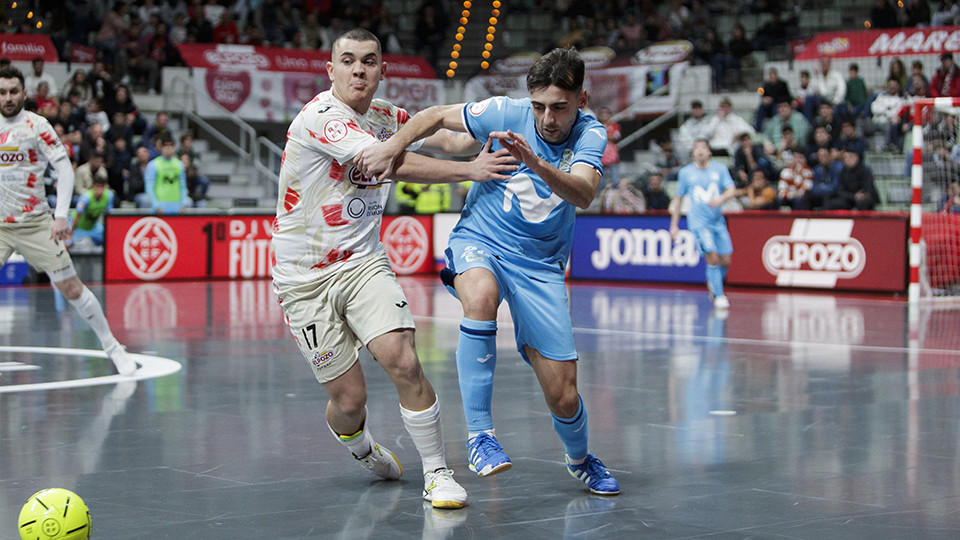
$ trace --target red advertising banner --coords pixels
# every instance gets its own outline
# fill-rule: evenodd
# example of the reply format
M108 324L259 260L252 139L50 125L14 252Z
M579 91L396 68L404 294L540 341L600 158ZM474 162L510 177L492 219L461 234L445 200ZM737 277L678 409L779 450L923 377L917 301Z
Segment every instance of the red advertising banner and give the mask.
M127 216L109 215L107 219L105 245L105 281L126 280L153 281L163 279L238 278L269 277L271 269L270 250L273 216L267 215L249 216Z
M734 262L730 268L726 281L733 285L746 285L896 292L905 292L907 280L906 265L908 233L907 216L890 214L886 215L744 212L727 215L728 228L734 244Z
M940 26L938 27L917 27L839 32L822 32L807 40L794 41L792 45L795 61L815 60L824 55L840 58L867 57L899 55L938 55L945 52L960 52L960 26Z
M57 52L49 36L44 34L1 34L0 39L0 57L7 58L13 61L31 61L37 57L43 58L45 62L55 62L59 60Z
M258 47L247 45L206 44L184 43L177 46L182 57L187 66L213 69L243 71L266 71L326 73L326 64L331 58L330 51L306 49L292 49L272 47ZM414 56L386 54L383 59L386 64L386 73L387 77L435 79L437 74L424 58Z
M271 246L273 215L141 216L107 215L104 281L145 281L218 278L246 279L270 277L273 262ZM381 236L395 272L401 275L433 271L432 216L385 216L381 229Z
M72 62L86 64L91 64L96 60L97 52L96 48L90 46L82 45L75 43L71 43L69 50L69 61Z

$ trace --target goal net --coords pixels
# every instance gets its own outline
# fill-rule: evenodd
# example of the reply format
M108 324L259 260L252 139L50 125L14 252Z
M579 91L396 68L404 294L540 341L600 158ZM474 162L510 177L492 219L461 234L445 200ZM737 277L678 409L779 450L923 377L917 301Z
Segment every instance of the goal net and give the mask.
M912 192L910 214L911 237L910 242L910 282L908 295L911 302L937 298L960 299L960 135L960 98L925 98L916 100L912 105L913 131L913 161L911 171Z

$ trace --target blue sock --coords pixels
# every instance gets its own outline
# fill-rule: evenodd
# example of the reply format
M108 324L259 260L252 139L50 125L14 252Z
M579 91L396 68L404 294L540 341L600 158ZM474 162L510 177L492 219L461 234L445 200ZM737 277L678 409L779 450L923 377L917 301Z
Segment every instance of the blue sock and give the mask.
M493 429L491 410L493 379L496 362L496 336L497 326L496 321L479 321L463 318L461 322L459 339L456 354L459 383L468 432L474 433Z
M719 265L710 265L708 264L706 268L706 276L716 297L724 296L723 287L723 273Z
M571 418L561 418L551 413L553 420L553 425L556 432L564 445L566 454L573 461L578 461L582 460L587 456L588 446L587 414L583 404L582 398L580 396L578 410Z
M727 276L729 268L729 266L725 266L721 265L720 267L722 272L722 279L725 280Z

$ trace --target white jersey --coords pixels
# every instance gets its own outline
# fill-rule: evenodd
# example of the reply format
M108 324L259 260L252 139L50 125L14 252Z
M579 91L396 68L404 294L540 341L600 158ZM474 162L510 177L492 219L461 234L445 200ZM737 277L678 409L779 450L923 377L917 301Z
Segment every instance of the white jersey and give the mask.
M66 157L66 150L48 120L34 113L24 110L12 118L0 117L0 221L7 223L15 223L38 219L47 215L50 209L46 197L43 176L49 162Z
M382 216L390 189L390 180L366 178L348 162L366 146L389 138L410 118L406 111L380 99L374 99L366 115L361 115L332 95L330 90L319 94L301 110L289 127L280 174L278 200L272 240L276 259L272 277L278 285L296 285L309 283L329 274L354 268L373 256L387 253L379 239Z

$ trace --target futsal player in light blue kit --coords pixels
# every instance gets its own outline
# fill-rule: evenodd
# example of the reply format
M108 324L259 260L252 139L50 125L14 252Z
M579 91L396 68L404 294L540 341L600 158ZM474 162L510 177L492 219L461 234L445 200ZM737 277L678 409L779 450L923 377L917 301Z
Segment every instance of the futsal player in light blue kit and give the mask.
M621 488L600 460L588 451L587 414L577 388L577 359L564 277L571 244L576 207L587 208L595 196L602 174L601 158L606 144L606 130L595 118L580 111L588 97L583 87L584 62L574 49L554 49L535 62L527 76L528 98L494 97L480 102L431 107L419 113L384 143L366 148L357 160L365 175L389 176L394 160L409 144L442 128L468 133L478 141L494 138L494 148L504 147L522 164L509 180L473 183L460 218L451 235L441 278L461 303L464 311L457 350L459 381L467 422L470 469L485 477L508 470L512 464L495 435L491 411L496 354L497 310L504 299L510 307L518 350L537 376L553 418L553 425L565 448L568 471L596 494L617 495Z
M679 170L676 196L670 207L671 218L670 233L674 241L678 240L679 230L678 224L683 197L689 195L691 200L687 218L688 229L696 236L698 248L706 260L706 280L715 308L724 310L729 308L729 302L723 291L723 282L732 259L733 247L721 206L738 193L727 167L711 160L712 153L707 140L699 139L694 142L692 153L693 161Z

